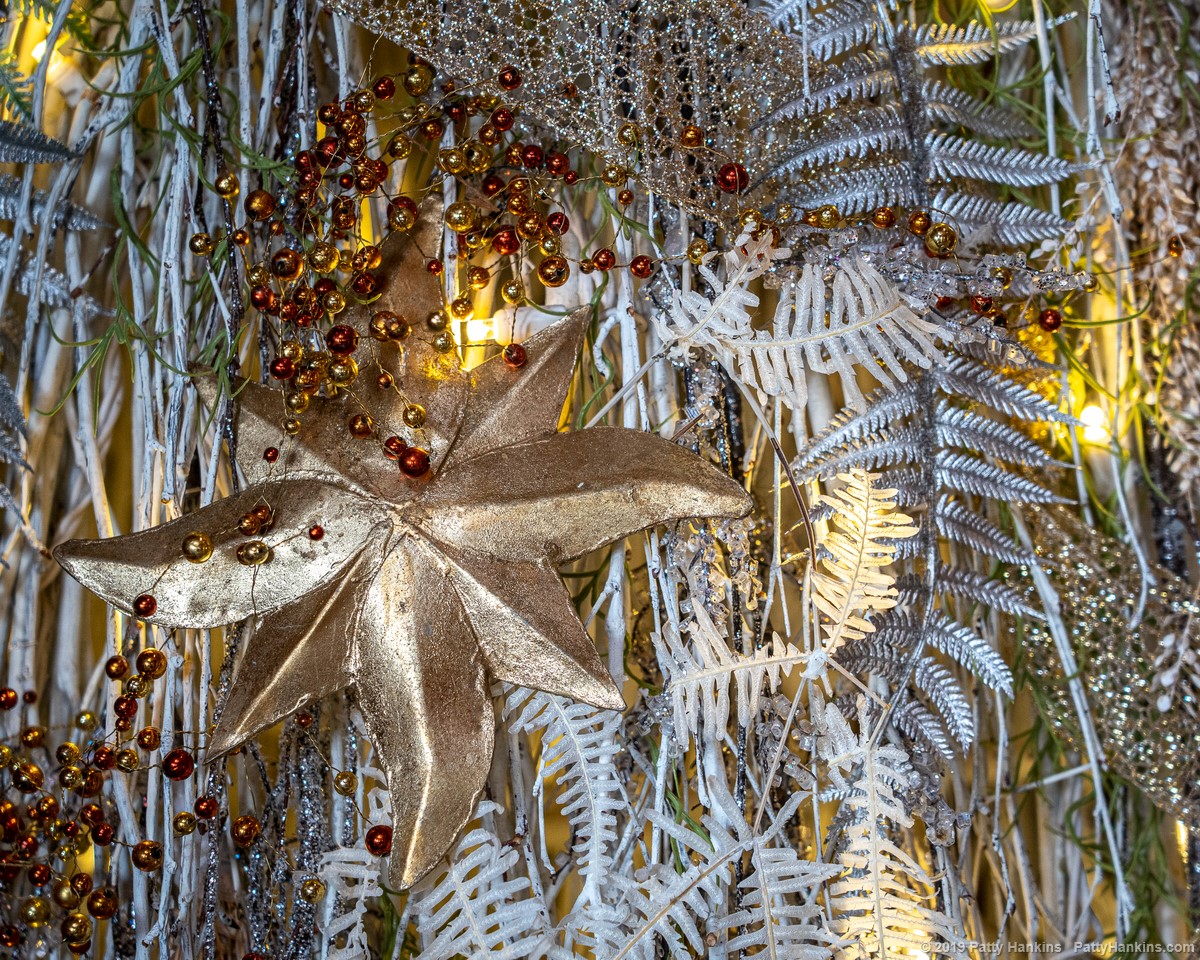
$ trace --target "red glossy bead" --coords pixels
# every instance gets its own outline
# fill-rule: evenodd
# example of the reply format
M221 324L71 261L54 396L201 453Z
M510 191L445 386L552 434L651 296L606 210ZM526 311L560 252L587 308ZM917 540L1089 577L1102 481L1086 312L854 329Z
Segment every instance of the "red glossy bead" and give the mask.
M202 795L197 798L194 804L194 810L196 815L203 819L211 819L216 817L219 811L219 804L216 798L208 795Z
M943 312L952 308L956 302L954 298L946 296L939 296L936 300L935 305L936 309Z
M372 90L376 99L386 101L391 100L395 93L395 81L390 77L385 76L377 79L374 84Z
M115 699L114 706L114 711L118 717L125 719L129 719L136 715L138 707L137 700L131 696L127 695L123 695Z
M134 614L140 618L146 618L151 617L157 612L157 601L154 596L147 594L141 594L134 599L132 607Z
M180 748L170 751L164 758L162 764L163 771L168 778L175 781L186 779L192 775L195 767L194 759L189 751Z
M527 353L525 349L521 344L515 343L511 343L506 345L502 353L504 362L510 367L514 369L518 369L525 365L527 358Z
M549 230L556 235L562 236L570 227L570 222L566 215L561 212L557 211L550 214L546 220L546 224Z
M10 710L17 706L20 697L14 689L5 687L7 688L0 689L0 709L6 710Z
M720 168L717 174L717 185L725 193L739 193L746 190L749 185L749 176L744 166L737 163L727 163Z
M334 291L336 288L336 284L331 278L323 277L316 282L312 288L317 297L322 297L327 293Z
M106 846L112 843L115 832L114 828L111 824L105 823L100 823L93 828L92 835L93 842L101 846Z
M36 690L26 690L22 695L22 699L25 704L33 704L37 702L38 698L38 694Z
M1045 332L1054 332L1060 329L1063 323L1063 318L1061 312L1053 308L1048 308L1041 311L1038 318L1039 325Z
M354 328L343 324L339 324L330 329L324 339L330 352L339 356L346 356L356 351L359 341L359 334Z
M119 680L127 674L129 667L128 661L124 656L118 655L114 655L106 661L104 669L106 676L113 680Z
M563 176L564 183L568 186L574 185L578 180L578 175L576 171L572 170L568 170Z
M112 769L115 764L115 752L111 747L101 745L94 750L93 757L93 764L98 768L102 770L107 770Z
M429 469L429 453L423 449L418 447L407 447L400 457L399 464L402 473L411 478L418 478L426 474Z
M515 231L510 227L504 227L493 236L491 243L493 251L499 255L506 256L514 254L520 249L520 241Z
M649 256L643 255L638 255L630 263L630 269L634 276L643 279L647 278L651 275L653 268L653 264Z
M274 447L267 447L263 453L263 459L268 463L273 464L278 460L279 454L279 450Z
M372 297L378 288L379 280L376 275L368 272L365 272L355 275L351 282L351 290L359 297L365 299Z
M418 212L418 207L413 199L405 195L401 195L394 198L391 202L395 207L406 210L416 216Z
M535 169L540 168L544 162L544 154L541 148L535 145L528 145L522 148L522 163L526 168Z
M22 941L22 934L19 928L10 924L6 924L0 927L0 945L9 948L14 948L19 946Z
M564 154L560 152L552 152L546 159L546 168L549 173L554 176L561 176L567 173L570 168L570 162L568 157Z
M273 378L281 380L286 380L291 379L295 372L295 364L292 359L285 357L277 357L270 363L270 373Z
M80 811L80 819L86 824L91 827L97 826L105 821L104 811L99 804L93 803L88 803L83 806Z
M91 876L86 873L78 873L70 878L70 885L74 892L80 896L86 896L93 888L93 881Z
M501 131L508 131L513 127L515 120L513 112L507 108L501 107L493 111L490 118L492 126Z
M976 295L971 298L970 303L971 310L978 314L987 314L993 307L993 299L985 295Z
M277 294L269 287L265 285L259 285L252 288L250 295L251 304L257 309L268 314L273 314L279 311L279 299Z
M592 261L596 268L601 271L606 271L612 269L616 264L616 258L614 252L607 248L602 248L593 255Z
M315 542L323 539L325 533L324 528L320 525L312 525L309 529L307 534L310 540Z
M505 185L503 178L496 174L489 174L482 182L481 186L486 196L490 197L494 196L504 189Z
M50 881L52 874L51 868L48 864L40 863L31 866L27 871L31 882L35 887L43 886Z
M497 84L506 90L512 90L520 86L522 79L518 70L513 65L506 65L497 73Z
M393 832L392 827L385 825L376 825L367 831L365 837L365 845L371 854L378 857L383 857L389 854L392 848Z
M407 448L407 444L402 439L394 435L388 437L382 444L385 455L390 459L394 460L398 460Z
M298 726L303 729L310 729L314 721L312 715L306 712L302 712L295 715L295 720Z
M314 150L315 159L318 165L325 167L332 165L338 154L339 148L336 138L330 136L326 136L317 141Z
M426 266L427 272L433 275L440 275L444 269L444 263L439 259L435 258L431 258L427 261Z

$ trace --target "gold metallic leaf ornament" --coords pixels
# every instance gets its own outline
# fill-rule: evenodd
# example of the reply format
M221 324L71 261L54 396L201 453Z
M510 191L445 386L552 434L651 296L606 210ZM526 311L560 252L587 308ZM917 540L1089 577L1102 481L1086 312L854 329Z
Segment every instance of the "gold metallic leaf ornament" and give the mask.
M619 710L624 702L581 623L555 565L651 526L687 516L744 516L751 501L737 484L683 448L651 434L613 427L558 433L558 423L588 320L583 310L526 341L527 364L512 370L499 356L468 373L420 340L377 344L378 356L359 363L380 363L404 389L371 413L377 423L401 425L403 406L418 402L427 410L421 439L430 453L431 473L411 480L370 441L350 438L345 429L347 414L356 410L353 394L313 398L294 437L283 431L284 397L273 389L247 382L238 396L238 464L250 485L243 492L151 530L106 540L65 542L54 555L73 577L114 605L128 611L138 595L150 594L158 603L148 621L178 627L208 628L254 618L208 757L222 755L306 704L343 689L352 688L388 781L395 817L390 883L406 889L437 863L469 817L488 774L495 736L489 677ZM257 536L271 548L271 559L252 568L238 562L239 518L263 505L270 508L271 526ZM196 531L211 539L212 555L198 564L180 547ZM273 463L262 459L266 446L279 450Z

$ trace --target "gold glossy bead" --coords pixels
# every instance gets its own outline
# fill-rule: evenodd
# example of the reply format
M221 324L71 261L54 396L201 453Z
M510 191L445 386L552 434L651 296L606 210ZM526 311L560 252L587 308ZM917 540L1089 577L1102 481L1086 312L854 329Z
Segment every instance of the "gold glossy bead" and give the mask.
M93 712L84 710L78 713L75 719L75 726L82 731L89 732L95 729L98 723L97 718Z
M328 371L328 377L333 386L344 387L348 386L356 380L359 371L357 362L351 357L341 357L329 364Z
M307 252L306 257L309 266L314 272L325 274L332 272L337 266L339 259L339 252L335 246L323 241L316 241Z
M27 898L21 902L18 912L20 919L25 923L35 928L45 925L50 916L50 903L46 898L37 896Z
M552 255L544 258L538 266L537 273L540 282L547 287L558 287L563 285L570 276L570 268L568 262L562 257L558 255Z
M871 216L871 220L874 226L880 229L890 229L895 223L896 216L890 207L880 207L873 212Z
M490 273L486 268L478 266L473 266L468 269L467 279L468 285L474 290L482 290L487 286L490 280Z
M247 273L247 281L252 286L260 286L269 284L272 278L269 270L264 263L256 263L250 267Z
M13 785L20 791L24 793L33 793L38 791L42 788L45 778L42 769L36 764L30 761L21 761L13 770L12 777Z
M679 136L679 141L680 145L687 149L695 149L701 147L704 141L704 133L701 127L694 124L687 124L681 130Z
M785 223L789 222L794 214L794 209L792 205L788 203L782 203L777 209L775 220L780 223Z
M447 353L454 349L455 344L452 335L447 331L443 330L433 338L432 344L437 351L443 353Z
M152 687L148 677L136 674L125 681L124 692L136 698L141 698L147 695Z
M413 143L411 139L401 134L397 134L389 140L386 149L387 154L394 159L405 159L411 154L413 147Z
M189 248L192 253L197 256L210 256L215 248L214 243L210 235L201 231L192 235L189 241Z
M464 296L455 298L450 304L449 308L451 315L455 320L462 321L469 319L473 314L473 304L471 298Z
M55 757L58 763L65 765L76 763L79 759L81 754L78 746L74 742L67 741L62 743L56 748Z
M427 415L426 410L421 404L409 404L405 409L403 413L403 420L406 426L415 429L419 429L425 424Z
M1009 289L1013 278L1012 271L1006 267L996 267L991 270L991 275L999 281L1004 289Z
M84 772L79 766L73 765L68 765L63 767L59 770L58 777L58 782L64 789L71 790L78 788L84 782Z
M687 256L690 262L699 265L709 250L707 242L702 238L696 238L690 242L687 248Z
M493 160L493 152L480 143L473 141L468 141L462 145L464 155L468 169L473 173L484 173L491 167Z
M474 229L462 235L468 249L475 250L481 249L489 240L480 229Z
M195 831L197 822L195 815L187 811L183 811L178 813L173 817L172 824L174 832L178 835L182 836L186 836L191 834Z
M328 314L335 315L342 312L346 307L347 303L345 295L337 290L330 290L322 298L322 306Z
M308 903L316 903L323 899L326 894L327 888L325 883L318 878L312 877L303 881L300 888L300 895L301 899Z
M949 256L954 250L957 244L958 238L956 231L949 224L942 222L933 222L924 234L924 244L928 253L938 258Z
M92 924L89 918L81 913L76 912L68 914L61 923L60 928L64 940L71 945L77 945L86 943L92 935ZM75 902L78 906L78 896Z
M817 226L823 229L831 229L836 227L840 220L840 213L835 206L826 204L817 209Z
M163 851L161 844L156 841L148 840L142 840L133 847L131 854L131 860L136 867L144 872L152 872L162 867Z
M124 772L129 773L134 771L138 768L139 762L137 754L132 750L128 749L124 749L118 752L116 759L116 764L117 768Z
M501 287L501 295L504 301L512 306L520 303L525 299L525 294L523 284L518 280L512 279L505 282Z
M246 198L243 205L246 213L255 221L262 221L268 219L276 209L276 199L265 190L259 189L251 192Z
M1086 292L1093 293L1097 291L1100 287L1100 282L1098 277L1094 275L1090 275L1085 283L1083 288Z
M433 331L445 330L448 321L446 315L441 311L433 311L426 317L426 324L427 328Z
M544 235L539 244L539 248L543 254L550 255L554 255L560 253L561 245L559 238L551 234Z
M623 185L627 178L626 171L620 167L615 165L608 165L602 170L601 179L606 186L613 187L617 187Z
M403 79L403 85L407 93L413 97L420 97L429 92L432 86L433 77L429 67L419 64L413 66L408 70Z
M444 172L454 175L462 173L468 166L467 158L464 150L458 147L440 150L438 157L438 165Z
M203 532L193 531L185 536L182 542L182 554L189 562L198 564L206 562L211 558L213 551L213 544L210 537Z
M293 413L302 413L309 407L310 399L306 393L295 391L291 391L284 394L284 403L286 408Z
M279 355L294 362L299 361L304 356L304 348L300 342L293 340L282 341L279 350Z
M477 212L471 204L464 201L457 201L447 208L445 214L445 225L456 233L463 234L473 229L477 221Z
M239 562L246 566L257 566L268 562L272 557L273 552L268 544L260 540L250 540L238 546L236 555Z
M214 189L218 195L225 199L230 199L238 194L240 188L240 184L237 176L232 171L226 171L218 176L214 182Z
M631 148L637 145L640 134L639 128L634 123L625 123L618 130L616 139L619 144L627 148Z
M296 436L300 432L301 426L301 421L293 417L288 417L282 423L282 428L287 435L292 436Z
M339 795L346 796L352 795L357 790L357 778L354 773L347 771L341 771L334 777L334 789Z
M72 910L80 904L80 896L74 889L68 879L62 878L54 883L51 892L51 897L56 905L66 910Z

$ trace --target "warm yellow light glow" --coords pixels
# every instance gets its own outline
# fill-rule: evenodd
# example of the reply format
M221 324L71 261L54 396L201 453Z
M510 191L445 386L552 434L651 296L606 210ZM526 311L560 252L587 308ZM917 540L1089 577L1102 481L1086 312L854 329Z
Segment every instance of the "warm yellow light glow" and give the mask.
M1079 419L1084 425L1084 440L1089 443L1096 444L1107 444L1110 439L1106 414L1098 405L1090 404L1083 408L1079 415Z
M41 61L45 55L47 46L47 40L43 39L34 45L31 52L32 59L36 62L41 62Z
M492 322L490 318L472 319L467 321L466 326L466 338L469 343L481 343L493 339L494 336Z

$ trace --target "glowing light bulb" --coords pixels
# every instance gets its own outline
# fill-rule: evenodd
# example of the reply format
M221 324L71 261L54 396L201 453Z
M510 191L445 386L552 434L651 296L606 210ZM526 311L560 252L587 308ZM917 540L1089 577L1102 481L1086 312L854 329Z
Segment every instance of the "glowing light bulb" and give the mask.
M492 321L488 318L482 319L472 319L467 321L466 326L466 335L468 343L478 343L488 341L493 339L493 332Z
M1107 426L1105 413L1098 405L1090 404L1083 408L1079 415L1079 419L1084 425L1084 440L1089 443L1096 444L1107 444L1110 438L1110 434Z

